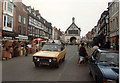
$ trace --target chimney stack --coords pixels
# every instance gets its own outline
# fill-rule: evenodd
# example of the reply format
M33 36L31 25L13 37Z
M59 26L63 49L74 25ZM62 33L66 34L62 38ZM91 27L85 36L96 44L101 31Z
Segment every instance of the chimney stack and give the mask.
M72 20L72 23L75 23L75 18L73 16Z

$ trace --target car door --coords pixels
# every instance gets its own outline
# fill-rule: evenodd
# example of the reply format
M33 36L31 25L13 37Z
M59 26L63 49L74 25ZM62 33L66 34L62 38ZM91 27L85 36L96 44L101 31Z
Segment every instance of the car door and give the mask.
M97 64L98 56L99 58L99 53L96 49L92 54L92 55L90 59L90 70L95 81L96 77L97 74L99 69Z
M98 66L98 61L100 54L99 50L98 52L97 50L94 56L95 61L93 63L93 72L92 70L93 74L93 78L96 80L98 80L100 77L99 78L100 74L100 70Z
M94 63L95 59L94 58L96 51L96 49L92 54L89 60L89 68L92 75L95 73L93 73L94 71Z

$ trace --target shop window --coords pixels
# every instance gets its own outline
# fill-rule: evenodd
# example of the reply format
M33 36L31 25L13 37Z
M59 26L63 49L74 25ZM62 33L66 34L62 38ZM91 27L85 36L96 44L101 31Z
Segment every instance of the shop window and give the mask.
M8 16L7 17L7 27L12 28L12 17Z

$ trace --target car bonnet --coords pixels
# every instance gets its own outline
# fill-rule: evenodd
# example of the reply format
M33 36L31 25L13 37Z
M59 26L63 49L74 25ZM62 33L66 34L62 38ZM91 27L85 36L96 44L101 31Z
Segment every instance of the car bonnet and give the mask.
M52 51L54 52L48 51L40 51L36 53L32 56L36 56L49 57L57 57L58 56L60 52L56 52Z
M118 67L114 67L104 66L99 66L100 69L103 75L103 77L104 77L108 79L118 80L119 78L119 73L120 72L116 72L117 69L119 71L119 68Z

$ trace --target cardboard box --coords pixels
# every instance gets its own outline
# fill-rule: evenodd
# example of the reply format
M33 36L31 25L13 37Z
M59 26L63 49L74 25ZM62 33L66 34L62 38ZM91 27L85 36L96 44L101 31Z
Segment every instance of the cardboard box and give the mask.
M9 59L13 57L12 56L10 52L6 51L2 51L2 57L5 57Z

